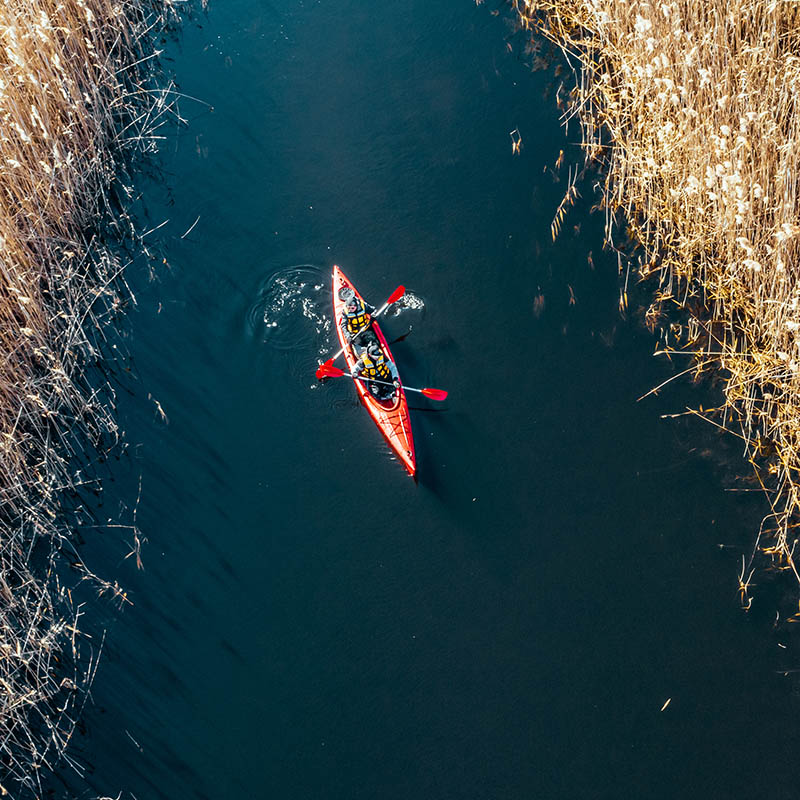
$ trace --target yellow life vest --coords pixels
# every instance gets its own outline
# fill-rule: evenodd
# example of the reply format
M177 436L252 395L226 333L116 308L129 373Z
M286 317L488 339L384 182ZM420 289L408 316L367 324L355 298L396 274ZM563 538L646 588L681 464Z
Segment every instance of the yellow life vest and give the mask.
M359 301L356 313L351 313L346 310L344 312L348 333L355 334L364 329L370 324L371 318L363 303Z
M392 383L392 374L386 365L386 361L385 357L382 353L375 358L371 358L366 352L362 358L362 374L368 379L386 381Z

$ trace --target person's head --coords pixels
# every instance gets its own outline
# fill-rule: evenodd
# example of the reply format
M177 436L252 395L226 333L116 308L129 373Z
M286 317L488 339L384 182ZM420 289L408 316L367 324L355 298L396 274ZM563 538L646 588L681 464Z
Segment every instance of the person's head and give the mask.
M339 297L348 311L354 311L358 308L358 303L356 295L353 289L349 287L344 287L339 290Z
M380 356L382 351L378 343L373 341L368 345L367 349L367 353L370 358L374 360Z

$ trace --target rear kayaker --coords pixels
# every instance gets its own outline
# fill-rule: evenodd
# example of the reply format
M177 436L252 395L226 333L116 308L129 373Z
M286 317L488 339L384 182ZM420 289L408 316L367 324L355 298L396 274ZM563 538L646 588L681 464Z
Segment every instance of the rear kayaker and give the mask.
M400 385L396 387L389 397L385 399L374 395L368 388L368 381L364 380L354 379L356 390L362 402L391 447L411 476L416 476L416 461L407 400L398 375L397 380ZM345 302L341 299L342 289L351 289L362 305L363 300L358 292L338 266L334 266L332 275L333 289L334 319L338 321L341 317ZM346 338L341 326L337 324L336 328L349 371L353 370L359 360L359 354L355 353L351 344ZM394 360L385 338L377 322L373 318L370 327L385 358L390 362Z

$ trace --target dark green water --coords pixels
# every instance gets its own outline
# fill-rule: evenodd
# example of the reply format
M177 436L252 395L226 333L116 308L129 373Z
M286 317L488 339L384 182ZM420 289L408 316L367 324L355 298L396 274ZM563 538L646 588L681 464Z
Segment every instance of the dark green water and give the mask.
M740 612L735 591L739 560L764 510L759 497L725 492L725 476L697 453L715 440L700 424L664 422L658 416L704 399L685 385L636 403L672 369L650 357L654 341L638 324L619 318L615 260L601 252L601 220L578 208L553 246L548 226L565 187L547 172L566 145L552 98L543 98L553 76L530 71L507 47L505 18L469 1L231 0L214 3L202 26L188 25L172 63L183 91L214 105L213 114L188 101L181 108L194 121L164 145L165 186L147 191L169 264L152 283L142 271L129 276L140 303L128 321L137 374L119 394L129 452L110 467L103 514L130 522L141 476L137 522L146 537L143 572L136 572L117 529L88 541L84 553L92 568L125 584L134 603L120 614L102 602L90 608L94 625L108 627L103 660L73 753L93 791L128 798L321 798L444 799L797 797L792 771L798 743L798 696L780 670L795 668L795 654L770 627L771 608ZM420 483L405 476L345 381L314 385L316 360L332 345L328 275L337 262L376 305L403 282L416 301L384 324L389 338L413 331L393 348L406 384L449 389L444 410L413 413ZM523 153L512 156L510 130L523 134ZM545 295L544 313L534 314L534 298ZM67 784L81 784L65 766Z

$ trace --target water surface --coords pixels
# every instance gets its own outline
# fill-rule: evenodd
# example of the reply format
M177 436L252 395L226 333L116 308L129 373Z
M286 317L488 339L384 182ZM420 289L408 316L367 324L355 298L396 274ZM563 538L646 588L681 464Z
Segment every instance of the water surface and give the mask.
M120 394L120 416L130 447L105 484L107 515L130 521L141 480L136 520L147 539L140 573L115 531L85 545L88 563L125 583L134 604L118 615L108 603L95 604L93 624L108 626L104 659L74 752L95 791L139 798L443 798L796 797L789 769L798 745L797 696L779 671L794 664L762 614L742 615L735 596L738 560L764 510L757 496L725 492L725 478L699 452L715 442L699 423L667 423L658 418L703 396L687 386L637 404L636 399L672 372L650 356L655 343L636 321L619 317L616 260L601 250L602 219L588 215L592 184L553 245L549 225L564 190L566 167L553 171L560 150L579 160L558 124L552 73L532 73L501 14L466 1L228 0L185 30L172 61L183 91L214 106L183 105L192 123L164 148L165 187L149 189L149 213L163 228L166 262L152 283L143 270L130 276L139 301L128 328L137 374ZM419 483L406 477L345 380L316 385L313 368L334 346L328 283L331 265L338 262L369 300L378 305L402 282L412 301L384 322L393 349L406 384L448 389L445 406L413 400ZM523 136L522 152L514 156L509 132Z

